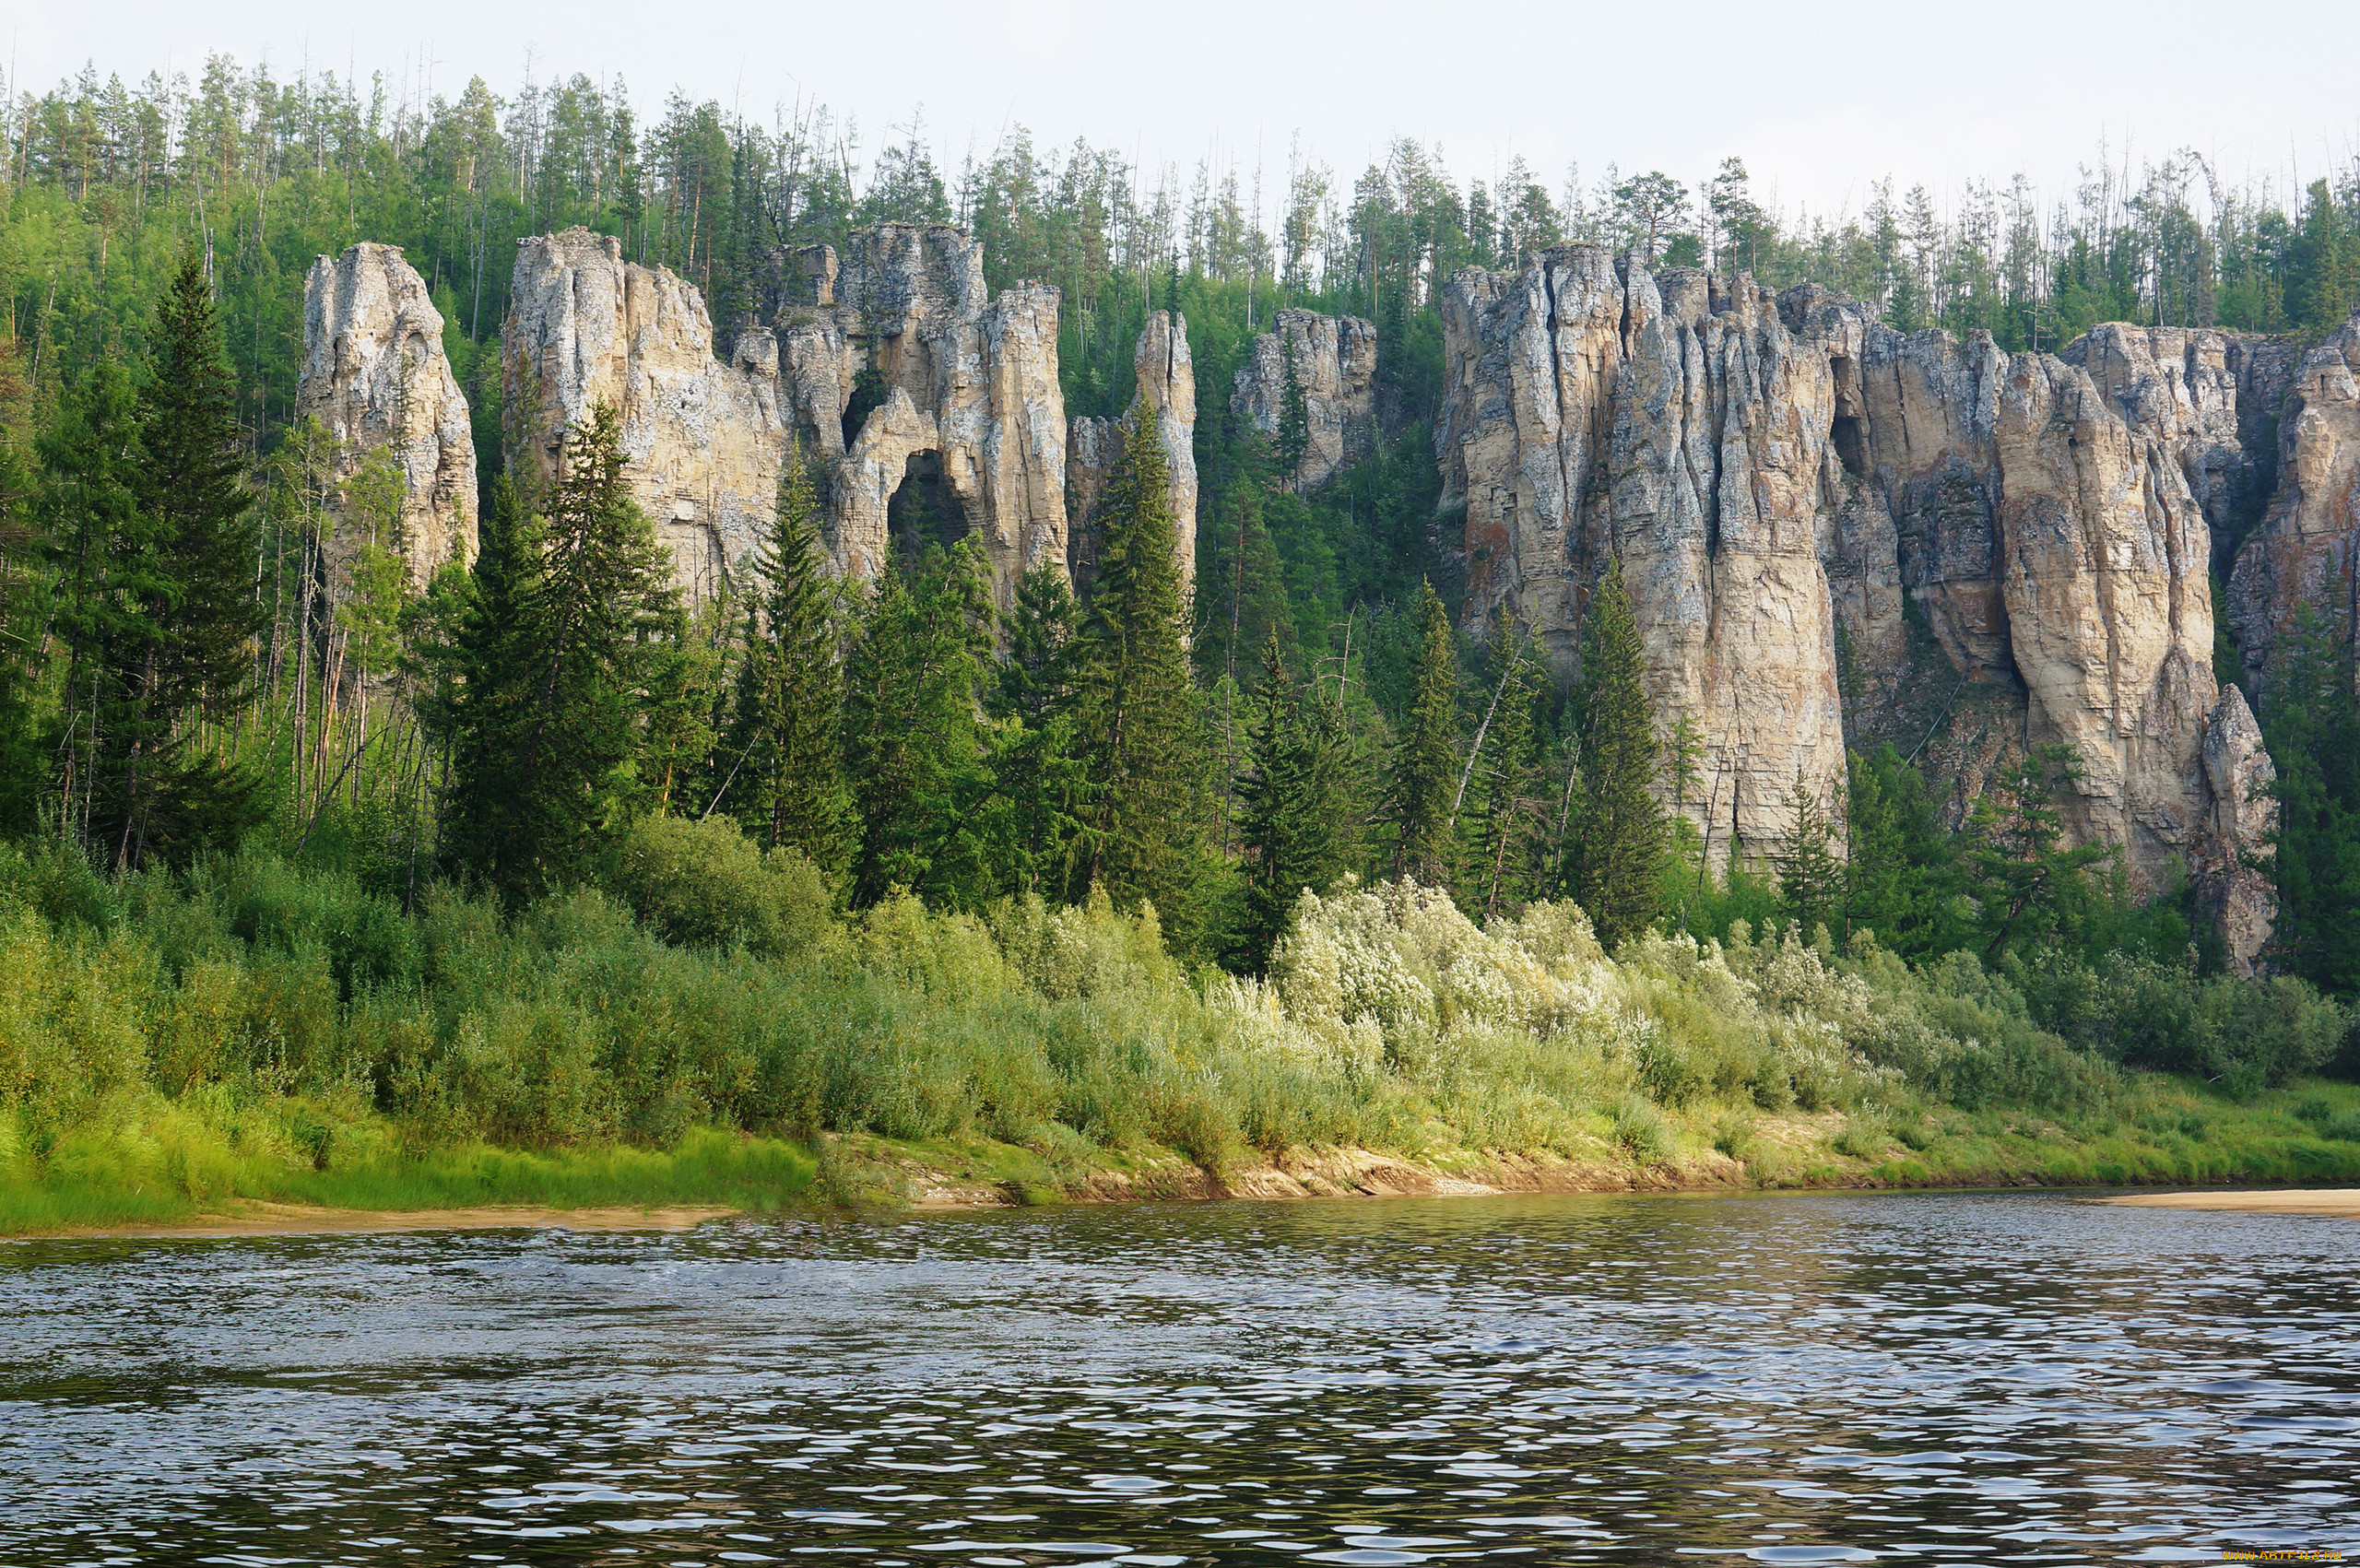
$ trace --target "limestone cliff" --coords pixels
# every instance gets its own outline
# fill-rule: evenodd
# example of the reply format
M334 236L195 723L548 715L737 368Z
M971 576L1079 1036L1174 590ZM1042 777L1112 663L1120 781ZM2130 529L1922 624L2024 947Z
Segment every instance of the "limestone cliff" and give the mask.
M964 230L945 226L886 224L856 231L835 269L831 310L855 358L909 401L908 414L894 411L891 396L866 418L891 427L856 432L846 465L918 461L938 474L969 528L983 538L1002 603L1009 602L1017 577L1038 564L1066 570L1068 550L1066 461L1068 435L1057 375L1058 290L1021 282L990 298L984 280L982 249ZM848 572L866 577L881 566L890 544L888 513L858 486L839 489L835 518L839 559Z
M1789 332L1768 291L1680 271L1658 279L1591 248L1550 252L1515 277L1461 272L1445 294L1446 398L1435 432L1446 506L1464 506L1470 621L1499 614L1528 633L1561 671L1575 666L1586 595L1610 554L1621 556L1646 654L1649 688L1662 712L1692 718L1706 740L1697 788L1684 803L1717 860L1737 842L1762 847L1784 834L1797 775L1820 788L1841 772L1845 741L1835 662L1833 600L1819 546L1836 394L1825 352Z
M2265 695L2269 658L2304 605L2349 640L2355 606L2354 545L2360 545L2360 313L2303 357L2278 415L2276 436L2278 483L2259 527L2239 553L2228 589L2229 609L2248 670Z
M545 484L558 473L566 431L603 402L617 409L631 490L672 553L676 578L693 596L714 593L736 563L756 548L772 514L796 411L781 399L774 356L765 358L759 335L742 339L734 362L724 364L713 353L713 328L700 291L672 273L623 261L620 241L579 229L520 241L502 344L505 437L509 464L533 485Z
M2232 886L2239 855L2260 849L2269 805L2253 792L2268 765L2241 697L2224 698L2211 670L2212 538L2268 480L2251 444L2286 359L2278 344L2221 333L2106 327L2055 356L2001 352L1987 335L1897 334L1861 305L1806 286L1775 299L1747 279L1646 267L1578 246L1547 253L1515 275L1461 272L1445 292L1446 390L1435 433L1446 508L1462 508L1470 619L1499 615L1530 631L1561 670L1575 664L1585 597L1610 552L1624 561L1658 705L1693 720L1705 741L1703 781L1687 808L1718 859L1734 843L1759 853L1785 832L1796 772L1823 789L1839 777L1847 731L1867 738L1905 711L1908 672L1929 657L1948 695L1920 747L1949 721L1960 782L2009 749L2069 742L2084 770L2064 808L2076 835L2121 846L2135 884L2159 887L2175 857L2205 877L2208 901L2245 910L2231 946L2245 961L2258 949L2250 898ZM1955 734L1960 693L1974 688L1977 731ZM2306 362L2326 399L2332 373Z
M678 580L698 595L714 591L759 542L790 449L827 466L830 544L840 571L865 579L881 570L891 549L891 500L912 476L940 486L969 530L982 535L1003 601L1024 569L1044 562L1064 569L1067 429L1057 379L1056 289L1022 284L987 299L978 246L960 229L888 224L856 231L844 255L821 246L776 256L770 320L738 323L726 363L714 354L714 328L699 291L666 270L623 262L619 242L580 230L521 242L511 313L503 336L511 456L537 479L553 473L565 429L603 399L621 411L631 486L673 551ZM851 431L846 419L865 383L882 393Z
M422 280L395 246L365 242L349 247L336 257L319 256L307 277L304 303L304 351L297 394L297 415L318 419L337 444L336 479L348 480L370 452L388 452L402 479L399 545L419 586L447 561L471 562L476 553L477 465L466 403L442 350L443 322Z
M1304 449L1290 478L1298 489L1315 489L1339 466L1367 458L1375 445L1377 336L1374 324L1361 318L1331 316L1285 308L1275 314L1272 331L1254 338L1234 379L1231 407L1239 419L1273 442L1279 440L1286 408L1290 370L1303 401Z
M1066 467L1078 580L1086 584L1094 573L1100 540L1095 516L1107 477L1121 456L1124 425L1134 420L1150 421L1160 436L1169 469L1169 498L1175 523L1175 551L1180 564L1184 595L1193 595L1198 484L1194 459L1195 385L1185 317L1158 311L1150 315L1135 348L1136 391L1124 422L1083 416L1070 421Z

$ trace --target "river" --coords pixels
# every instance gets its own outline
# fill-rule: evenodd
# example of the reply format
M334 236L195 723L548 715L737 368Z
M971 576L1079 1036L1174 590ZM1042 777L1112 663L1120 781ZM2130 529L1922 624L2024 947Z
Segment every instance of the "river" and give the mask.
M0 1244L0 1562L844 1564L1409 1563L1489 1557L1539 1563L1713 1562L1940 1563L2218 1562L2228 1552L2360 1547L2360 1220L2114 1208L2043 1193L1481 1198L1075 1208L709 1225L681 1235L536 1232Z

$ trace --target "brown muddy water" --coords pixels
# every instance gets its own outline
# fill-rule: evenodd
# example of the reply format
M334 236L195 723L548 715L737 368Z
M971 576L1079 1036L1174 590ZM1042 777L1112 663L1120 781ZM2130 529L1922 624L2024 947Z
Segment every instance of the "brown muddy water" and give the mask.
M2224 1553L2360 1549L2360 1222L2337 1218L2101 1207L2055 1193L1495 1198L1048 1208L820 1222L720 1222L682 1233L466 1232L0 1244L0 1563L924 1564L1620 1562L2094 1563L2224 1561Z

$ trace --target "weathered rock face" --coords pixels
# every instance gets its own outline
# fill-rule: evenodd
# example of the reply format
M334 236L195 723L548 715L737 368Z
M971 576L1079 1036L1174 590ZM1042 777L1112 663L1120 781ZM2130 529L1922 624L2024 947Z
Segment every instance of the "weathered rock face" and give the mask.
M991 300L985 286L981 248L962 229L889 223L856 232L832 275L832 324L853 350L845 363L872 366L886 386L904 392L916 417L932 424L942 482L986 548L1002 604L1011 602L1016 580L1035 565L1067 569L1067 423L1057 375L1058 290L1043 285L1018 284ZM881 567L889 543L884 512L865 510L866 501L836 507L838 557L847 572L865 577ZM849 405L853 379L848 375L839 413ZM867 419L889 417L890 396ZM830 263L806 268L825 276Z
M1693 719L1705 744L1701 797L1684 802L1718 859L1736 842L1759 854L1787 831L1795 773L1823 788L1841 777L1846 726L1840 664L1858 701L1890 697L1893 672L1917 657L1907 607L1919 611L1951 689L1985 688L2008 711L2015 746L2070 743L2084 769L2064 812L2078 836L2122 846L2135 883L2160 886L2174 856L2199 872L2234 950L2250 962L2267 922L2236 869L2266 832L2268 808L2254 781L2269 765L2240 695L2224 698L2212 673L2211 523L2249 504L2266 469L2250 446L2284 359L2277 344L2213 332L2104 328L2059 356L2003 353L1986 335L1897 334L1857 303L1806 287L1775 300L1748 281L1645 267L1575 247L1540 256L1516 276L1462 272L1445 292L1446 401L1436 427L1446 506L1463 507L1470 618L1500 614L1570 670L1587 595L1610 552L1622 559L1660 708ZM2332 370L2321 361L2312 383L2331 401Z
M1287 308L1275 313L1273 331L1252 339L1247 359L1236 373L1232 396L1233 412L1268 439L1277 441L1285 413L1290 363L1304 406L1304 448L1291 477L1298 490L1316 488L1338 467L1367 458L1375 446L1377 342L1375 325L1362 318L1331 316Z
M579 230L522 242L504 348L513 449L537 478L554 473L565 429L603 399L621 411L633 490L673 550L678 580L696 594L711 593L760 541L790 450L826 463L830 477L830 544L842 572L871 578L890 557L890 502L915 465L936 476L985 546L1004 601L1023 571L1041 562L1065 567L1067 432L1056 373L1057 291L1022 284L987 300L979 249L962 230L885 224L857 232L843 256L823 246L776 257L772 321L739 324L727 363L713 355L713 327L699 291L667 272L622 262L619 243ZM844 426L867 370L887 393L849 435Z
M2269 792L2277 773L2240 689L2229 685L2206 721L2201 754L2214 808L2213 817L2200 836L2194 865L2201 906L2223 938L2230 966L2240 975L2252 975L2267 945L2276 912L2275 891L2268 872L2250 861L2267 858L2275 852L2267 841L2277 823L2277 804Z
M1765 846L1786 832L1796 778L1822 790L1843 768L1844 746L1831 592L1819 545L1836 392L1825 353L1788 332L1768 291L1681 270L1658 279L1592 248L1550 252L1514 277L1462 272L1446 293L1447 395L1436 434L1446 505L1465 505L1470 619L1499 614L1528 634L1561 671L1575 666L1586 596L1610 554L1621 557L1647 658L1650 690L1663 713L1689 717L1706 739L1696 793L1681 804L1697 820L1717 860L1736 842Z
M298 415L317 418L338 444L337 480L350 479L368 452L388 451L403 480L399 541L415 584L422 585L445 561L471 562L475 556L478 472L467 407L442 349L443 322L422 280L395 246L360 242L334 258L319 256L307 277L304 309L305 351L298 386Z
M2260 526L2241 550L2228 588L2229 610L2248 669L2266 697L2267 661L2305 605L2349 638L2355 607L2354 550L2360 543L2360 314L2303 357L2283 406L2277 427L2278 484Z
M2298 367L2297 348L2287 340L2201 329L2154 328L2106 323L2065 347L2059 358L2085 369L2100 392L2130 425L2157 436L2174 449L2216 540L2233 533L2240 513L2258 508L2274 480L2275 458L2272 425ZM2230 563L2215 556L2215 568Z
M1126 419L1150 419L1160 435L1170 473L1169 490L1184 595L1193 595L1198 481L1194 460L1195 386L1185 317L1158 311L1150 316L1134 349L1137 388ZM1085 416L1070 421L1065 468L1077 580L1086 584L1094 575L1101 539L1095 517L1107 478L1123 452L1123 422Z
M619 413L630 486L672 554L676 579L695 597L715 592L734 564L756 548L772 515L796 410L782 402L774 351L765 360L760 336L741 339L736 363L724 364L713 356L713 328L700 292L667 271L622 261L620 241L578 229L520 241L509 315L503 329L503 377L508 461L533 484L546 484L559 473L566 431L603 402Z

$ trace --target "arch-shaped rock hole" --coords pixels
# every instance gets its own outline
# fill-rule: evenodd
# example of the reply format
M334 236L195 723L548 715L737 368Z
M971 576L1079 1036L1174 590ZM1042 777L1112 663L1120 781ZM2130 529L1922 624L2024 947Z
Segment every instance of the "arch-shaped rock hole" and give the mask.
M962 504L944 478L941 454L931 449L912 453L905 460L903 477L888 502L889 532L903 569L914 569L929 548L949 548L970 533L970 522Z

